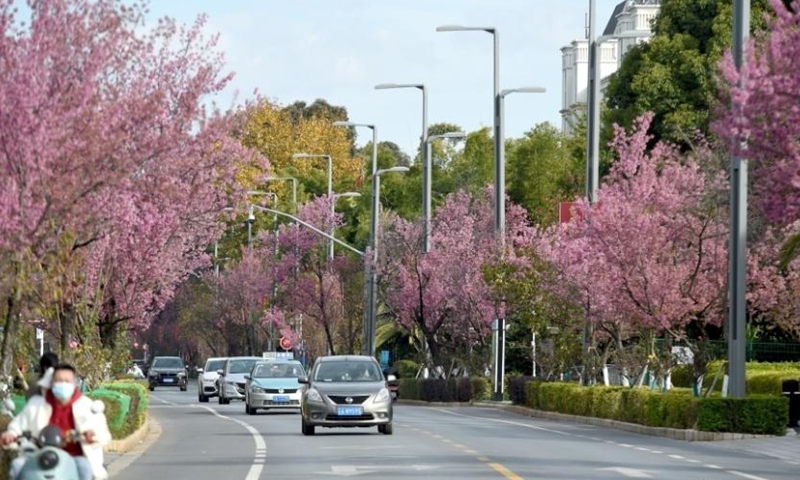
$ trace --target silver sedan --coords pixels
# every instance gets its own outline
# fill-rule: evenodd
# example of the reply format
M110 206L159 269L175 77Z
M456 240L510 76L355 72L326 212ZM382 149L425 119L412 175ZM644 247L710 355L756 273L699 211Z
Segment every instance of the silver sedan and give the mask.
M322 356L316 361L309 377L299 379L300 383L308 386L304 388L301 398L302 434L313 435L316 427L370 427L377 426L380 433L391 435L393 431L392 422L393 414L391 393L378 363L374 358L365 356Z

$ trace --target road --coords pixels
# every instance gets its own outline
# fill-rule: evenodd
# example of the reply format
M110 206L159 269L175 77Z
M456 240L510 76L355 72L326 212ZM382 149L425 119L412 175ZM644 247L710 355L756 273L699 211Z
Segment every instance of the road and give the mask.
M290 413L246 415L241 401L222 406L214 402L200 405L193 385L188 392L159 388L152 394L151 415L161 424L162 434L149 449L113 478L119 480L163 479L216 480L302 479L347 477L393 479L574 479L611 480L631 478L698 480L795 480L800 472L800 464L741 451L712 443L691 443L644 436L591 426L535 420L489 408L444 408L397 406L395 412L395 433L391 436L378 435L375 429L319 429L316 437L301 436L299 415Z

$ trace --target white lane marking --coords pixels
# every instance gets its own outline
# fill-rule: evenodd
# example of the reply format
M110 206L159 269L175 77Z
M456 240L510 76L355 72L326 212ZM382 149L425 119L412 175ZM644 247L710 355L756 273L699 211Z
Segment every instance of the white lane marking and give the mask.
M685 459L686 462L693 463L702 463L698 460L694 459Z
M740 472L739 471L727 470L726 472L730 474L734 475L751 480L767 480L765 478Z
M639 447L635 447L635 449L640 451L651 452L651 450L647 448Z
M228 420L238 424L243 427L252 435L255 442L255 449L257 454L263 451L266 456L266 445L264 440L260 433L256 429L246 422L230 417L221 414L211 407L203 406L203 408L207 410L220 419ZM264 461L254 457L254 461L249 470L245 480L258 480L264 467Z
M706 468L715 469L721 469L723 468L717 465L711 464L706 464L704 465Z
M680 455L670 454L669 457L674 459L683 460L686 458Z
M627 448L633 448L633 445L627 444L619 444L619 446Z
M629 478L651 478L653 477L646 472L648 471L622 467L611 467L607 468L602 468L597 470L602 471L610 471L615 472Z
M156 396L151 394L151 398L156 400L166 405L174 406L178 406L175 403L171 402L168 401Z

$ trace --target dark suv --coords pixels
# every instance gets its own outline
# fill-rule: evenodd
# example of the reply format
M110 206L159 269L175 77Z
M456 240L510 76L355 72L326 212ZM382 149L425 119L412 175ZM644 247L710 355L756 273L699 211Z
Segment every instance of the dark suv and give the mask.
M148 373L149 388L152 392L156 386L163 386L180 387L181 391L187 391L187 376L185 364L180 357L154 357Z

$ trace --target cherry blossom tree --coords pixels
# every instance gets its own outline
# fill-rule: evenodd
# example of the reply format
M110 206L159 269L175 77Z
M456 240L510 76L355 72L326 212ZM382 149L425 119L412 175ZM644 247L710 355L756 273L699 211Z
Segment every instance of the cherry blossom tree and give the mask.
M491 190L486 190L475 196L463 191L451 194L435 212L432 221L431 251L423 254L420 222L410 222L398 217L391 217L383 234L380 270L386 305L399 324L412 333L418 331L426 343L432 360L438 365L443 359L444 351L466 353L465 347L485 345L490 335L491 321L505 314L503 299L496 296L484 277L484 267L504 257L495 236ZM507 256L513 257L515 244L530 241L531 235L523 209L511 204L507 216Z
M87 275L72 275L71 284L60 291L57 311L72 317L80 304L99 316L101 327L128 321L144 328L179 280L205 261L203 249L218 232L217 221L223 208L241 193L234 180L237 165L264 161L244 150L231 136L242 116L205 110L203 98L222 89L231 77L221 73L224 63L216 47L216 38L203 38L204 17L191 26L182 28L166 18L146 33L141 27L146 3L127 5L120 1L48 0L29 2L30 20L18 19L14 0L1 0L0 5L0 64L5 76L0 88L0 256L4 274L10 278L3 291L4 316L3 373L7 374L13 357L15 332L24 309L44 315L54 309L29 307L42 283L67 266ZM66 259L60 266L50 261L57 257Z

